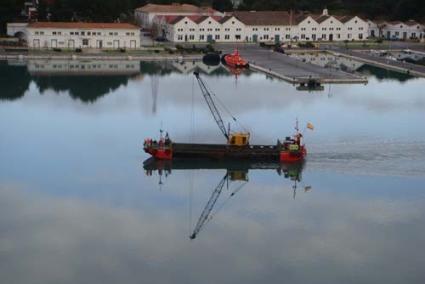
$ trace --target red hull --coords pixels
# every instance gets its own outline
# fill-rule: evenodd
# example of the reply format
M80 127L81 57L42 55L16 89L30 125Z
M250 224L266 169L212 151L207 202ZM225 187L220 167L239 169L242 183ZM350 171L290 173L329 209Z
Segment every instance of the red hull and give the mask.
M282 162L289 163L298 162L304 159L307 154L307 151L304 145L301 148L301 152L294 154L289 151L284 151L280 152L280 155L279 160Z
M304 145L302 145L299 151L291 151L276 145L250 145L245 147L231 146L224 144L198 144L170 143L172 144L159 146L150 144L145 145L144 151L156 159L161 160L171 160L174 158L207 158L215 160L243 160L252 161L256 160L269 161L277 161L287 163L292 163L302 161L308 153Z

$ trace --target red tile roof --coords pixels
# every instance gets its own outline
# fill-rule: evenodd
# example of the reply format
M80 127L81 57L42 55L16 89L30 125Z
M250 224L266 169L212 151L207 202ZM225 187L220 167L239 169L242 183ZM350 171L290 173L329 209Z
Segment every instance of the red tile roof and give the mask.
M218 12L210 7L199 7L194 5L188 4L184 4L174 3L169 5L163 4L147 4L144 6L137 8L136 11L138 11L150 13L213 13Z
M247 25L256 25L260 26L275 25L290 25L290 14L285 11L238 11L233 13L234 16L242 22Z
M28 25L28 28L41 28L72 29L136 29L140 28L132 24L126 23L99 23L77 22L33 22Z

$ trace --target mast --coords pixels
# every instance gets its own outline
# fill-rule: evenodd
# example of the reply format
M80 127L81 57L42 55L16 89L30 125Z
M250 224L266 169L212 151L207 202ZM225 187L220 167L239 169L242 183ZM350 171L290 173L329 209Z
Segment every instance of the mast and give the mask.
M228 141L229 139L229 134L227 131L220 113L215 104L212 98L211 92L209 90L204 82L200 77L198 72L194 72L194 74L197 80L204 98L212 114L214 119L218 126L220 130L223 134Z

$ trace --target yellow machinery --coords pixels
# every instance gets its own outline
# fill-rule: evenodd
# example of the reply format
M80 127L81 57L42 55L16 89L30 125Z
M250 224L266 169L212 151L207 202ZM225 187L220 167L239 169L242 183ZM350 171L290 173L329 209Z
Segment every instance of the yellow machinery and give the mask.
M228 142L230 145L239 146L245 146L249 144L250 133L249 133L240 132L230 133Z

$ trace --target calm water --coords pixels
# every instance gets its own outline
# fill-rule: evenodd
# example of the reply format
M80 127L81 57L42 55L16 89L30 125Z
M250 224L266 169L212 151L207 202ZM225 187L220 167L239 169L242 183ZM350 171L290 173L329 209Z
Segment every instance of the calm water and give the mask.
M405 76L364 65L352 67L370 79L367 85L327 85L323 92L300 92L293 86L258 73L245 72L236 78L222 67L207 67L197 63L176 63L31 61L33 62L0 62L0 283L383 283L425 283L425 256L422 248L425 237L425 80ZM169 170L144 169L143 162L149 157L141 151L144 137L157 137L159 128L168 130L172 139L179 141L224 142L190 72L200 67L204 78L220 99L252 134L252 143L271 143L291 133L297 117L302 126L311 121L316 129L305 134L309 155L304 167L286 168L250 169L234 166L208 219L194 240L189 239L208 200L227 173L225 169L197 169L200 165L180 164Z

